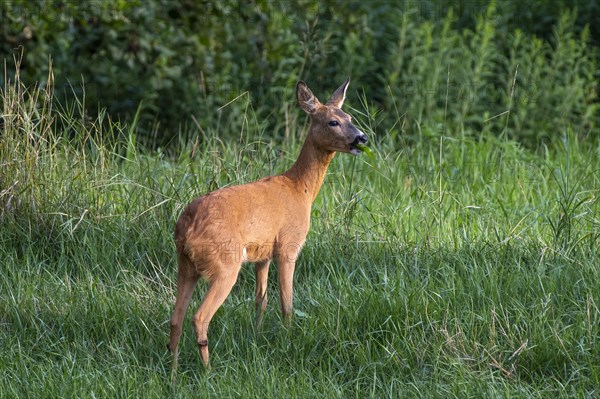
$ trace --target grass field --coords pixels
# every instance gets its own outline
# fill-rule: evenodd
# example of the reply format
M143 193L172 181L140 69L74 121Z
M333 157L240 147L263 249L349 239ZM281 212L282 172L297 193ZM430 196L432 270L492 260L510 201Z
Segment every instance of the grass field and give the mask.
M272 295L262 332L253 331L253 268L245 266L233 291L211 325L211 372L204 371L198 355L188 313L181 346L178 385L170 384L170 356L166 349L176 270L172 232L177 217L191 198L221 186L248 181L287 169L295 159L304 130L300 112L289 121L289 140L270 139L248 112L246 128L233 143L216 138L225 125L206 131L198 143L187 139L165 151L144 152L135 142L135 129L101 117L93 121L79 114L77 104L66 109L53 108L50 91L7 84L3 92L4 131L0 134L0 268L0 397L312 397L333 398L597 397L600 393L600 211L600 145L566 130L561 139L537 150L526 150L500 132L441 132L423 124L420 135L409 137L376 129L378 116L361 109L351 111L370 138L376 157L337 155L313 209L312 228L299 260L295 280L295 316L289 330L281 324L277 295ZM205 286L200 284L190 307L198 307ZM276 268L272 268L269 291L276 293Z

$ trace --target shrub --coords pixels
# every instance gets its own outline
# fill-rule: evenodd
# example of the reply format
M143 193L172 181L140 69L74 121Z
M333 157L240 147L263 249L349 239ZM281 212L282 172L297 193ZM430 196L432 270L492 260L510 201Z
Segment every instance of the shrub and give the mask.
M497 6L482 2L454 5L449 1L386 2L255 1L244 5L228 0L217 2L184 0L59 2L17 0L0 4L4 30L1 48L10 70L12 53L23 54L21 75L25 82L45 84L50 58L57 78L56 89L68 98L84 98L86 111L93 119L104 106L112 116L130 122L136 114L140 140L149 145L164 145L178 135L197 134L198 130L231 138L236 136L219 130L225 120L235 133L246 123L241 116L250 105L273 136L285 136L287 120L295 82L301 78L309 80L317 93L328 92L334 83L351 74L354 82L350 103L355 105L364 92L370 103L380 131L411 136L424 133L414 128L423 125L429 133L455 135L490 130L535 146L547 137L562 135L567 125L583 136L599 124L597 70L597 25L587 26L599 9L585 2L575 2L583 12L570 11L571 3L558 0L538 1L539 7L526 8L514 1L499 1Z

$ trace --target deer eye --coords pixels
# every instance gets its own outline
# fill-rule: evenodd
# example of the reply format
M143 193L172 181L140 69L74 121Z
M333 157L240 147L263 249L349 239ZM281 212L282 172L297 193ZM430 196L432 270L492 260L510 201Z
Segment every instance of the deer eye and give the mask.
M330 125L328 126L336 127L334 126L338 126L341 124L338 122L339 121L333 120L328 123Z

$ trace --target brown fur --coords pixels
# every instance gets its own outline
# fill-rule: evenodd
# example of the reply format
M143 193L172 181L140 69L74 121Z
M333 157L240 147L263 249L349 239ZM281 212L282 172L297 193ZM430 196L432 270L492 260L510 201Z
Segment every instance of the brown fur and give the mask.
M171 335L168 347L173 353L173 371L177 366L177 354L183 319L197 281L202 277L208 281L209 287L200 307L193 318L200 355L205 365L209 367L208 342L208 326L214 314L226 298L234 285L243 262L254 262L257 282L256 293L257 325L260 326L267 301L267 278L270 261L274 258L278 262L281 307L285 322L290 322L292 310L292 287L295 262L309 230L311 206L320 189L328 166L336 152L359 153L353 145L366 142L367 137L351 123L351 117L341 110L349 80L337 89L326 104L321 104L303 81L298 83L296 92L300 107L310 115L311 122L307 137L296 162L288 171L281 175L267 177L248 184L223 188L193 200L180 216L175 229L175 239L178 258L178 287L175 307L171 321ZM340 125L330 126L331 121L337 121Z

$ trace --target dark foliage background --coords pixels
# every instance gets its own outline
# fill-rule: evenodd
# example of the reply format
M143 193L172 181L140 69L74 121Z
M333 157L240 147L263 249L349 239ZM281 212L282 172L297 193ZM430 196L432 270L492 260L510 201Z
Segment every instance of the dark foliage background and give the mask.
M227 119L231 132L217 131L222 138L234 137L245 122L240 116L250 107L269 135L283 135L289 108L294 110L293 87L298 79L304 79L323 97L349 74L353 81L350 105L364 110L374 122L379 134L401 135L409 139L417 134L466 135L489 129L535 147L570 128L580 137L589 137L598 125L598 56L600 4L591 0L481 1L296 1L197 1L189 0L115 1L14 1L0 3L2 26L0 49L5 60L4 77L13 75L14 57L20 58L21 79L31 84L47 82L50 60L57 90L64 99L85 98L85 108L91 117L104 107L112 117L130 123L137 113L138 138L149 146L164 146L175 138L186 139Z

